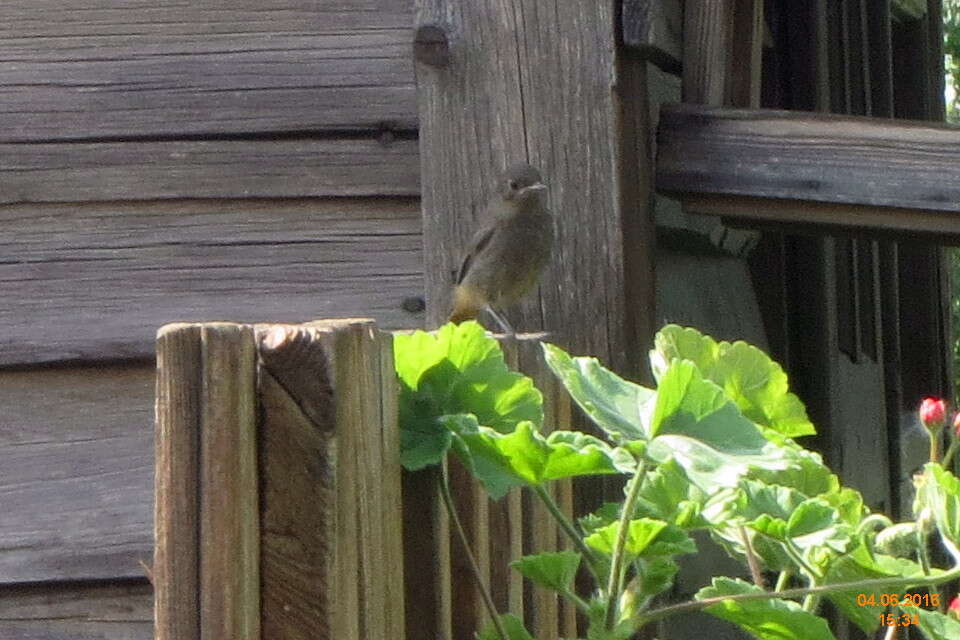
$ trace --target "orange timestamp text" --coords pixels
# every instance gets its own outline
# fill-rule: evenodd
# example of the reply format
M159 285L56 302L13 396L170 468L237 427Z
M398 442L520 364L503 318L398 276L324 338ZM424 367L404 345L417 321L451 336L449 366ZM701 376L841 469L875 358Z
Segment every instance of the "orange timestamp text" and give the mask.
M936 607L940 606L940 594L936 593L882 593L878 594L874 593L858 593L856 596L856 602L857 606L885 606L910 605L920 607Z
M919 625L919 616L916 614L908 614L906 613L898 615L891 613L884 614L880 614L880 624L890 627L898 626L903 627L914 625Z

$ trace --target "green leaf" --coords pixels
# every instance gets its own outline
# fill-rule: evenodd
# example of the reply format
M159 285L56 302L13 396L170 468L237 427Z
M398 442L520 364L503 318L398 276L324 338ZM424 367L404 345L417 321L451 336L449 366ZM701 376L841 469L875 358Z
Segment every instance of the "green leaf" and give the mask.
M908 560L896 558L877 553L871 554L865 546L859 545L852 551L838 558L830 564L825 580L826 584L834 584L890 577L895 580L905 576L923 577L923 573L919 565ZM867 634L872 634L880 625L879 616L887 607L880 605L882 594L891 592L891 588L875 587L871 589L861 588L851 591L839 591L826 594L827 598L848 618ZM874 605L868 605L859 594L873 599ZM899 586L896 590L902 593L904 588Z
M452 438L450 431L437 421L421 420L410 420L406 421L407 428L401 429L401 451L400 458L402 466L409 471L415 471L440 462L450 446Z
M895 524L884 529L877 533L875 540L875 547L878 552L891 556L908 558L914 557L920 547L919 526L915 521L908 521Z
M459 325L447 324L432 335L422 331L396 335L393 342L396 371L400 382L399 415L401 430L401 461L405 468L414 470L438 463L452 444L449 432L440 420L443 415L473 413L480 423L502 432L511 432L519 421L528 420L539 426L542 422L542 395L534 388L531 379L508 370L498 343L475 322L466 322Z
M746 417L758 424L790 437L815 434L815 430L806 413L804 406L795 394L789 392L787 375L780 366L759 349L744 342L717 342L694 329L668 325L657 334L651 360L658 375L662 375L673 360L680 359L692 361L705 377L723 388L727 396L733 400Z
M588 535L618 520L621 513L622 503L607 502L603 504L599 509L578 519L580 527L584 534Z
M605 368L594 358L569 356L565 351L551 344L543 343L542 347L547 364L564 385L571 396L590 418L603 430L617 440L642 440L647 438L647 425L649 412L656 395L654 391L623 379Z
M672 587L674 579L679 570L679 565L669 556L661 555L639 560L639 586L638 595L643 598L650 598L666 591Z
M680 528L662 521L648 518L630 520L624 549L626 553L635 556L650 556L696 553L696 546L692 539ZM617 521L595 531L584 539L584 543L607 555L612 554L621 524Z
M960 622L935 610L928 610L913 606L900 606L901 610L911 616L919 616L919 628L928 640L955 640L960 637Z
M688 478L704 492L713 492L718 487L735 486L741 477L754 468L780 469L787 468L788 460L783 449L765 439L756 425L745 418L717 385L703 378L693 362L675 360L662 375L653 417L651 433L655 436L647 448L647 455L660 464L673 457L683 468Z
M519 618L511 614L503 614L498 617L507 635L507 640L534 640L533 636L528 632ZM501 640L499 633L493 623L488 623L477 636L477 640Z
M787 534L796 546L803 550L815 547L825 547L838 553L844 553L850 545L851 541L849 534L840 520L839 513L822 500L817 498L811 498L800 504L791 514L787 524Z
M705 611L717 617L730 621L762 640L836 640L824 619L803 610L799 604L792 601L776 599L760 599L756 600L738 601L727 600L707 607ZM739 580L721 577L713 579L712 586L701 589L695 596L696 600L751 593L763 593L759 587Z
M790 449L786 453L791 465L784 469L756 469L750 473L750 478L761 481L767 484L783 486L795 489L809 497L813 497L830 492L838 491L840 487L839 479L822 461L822 457L817 453L803 449Z
M936 525L942 536L956 547L960 545L960 480L949 471L935 463L927 463L924 468L923 474L914 480L918 485L914 508L915 515L919 516L924 507L928 507L934 515Z
M731 554L745 558L746 550L743 545L743 536L747 535L755 553L767 569L776 570L795 568L792 560L781 542L787 539L787 522L795 509L807 499L802 493L790 488L766 485L752 480L743 480L737 488L734 499L722 500L720 495L704 506L703 515L713 525L712 532Z
M603 475L634 472L635 464L633 457L627 451L611 447L599 439L577 432L554 431L545 439L529 421L520 422L511 433L504 434L487 427L479 425L475 417L467 413L445 417L444 423L464 445L455 449L495 500L501 497L514 485L539 485L552 480L588 475Z
M675 460L670 459L648 472L637 498L637 514L665 521L688 529L706 526L707 522L699 514L705 498L704 493L689 482L682 468Z
M559 552L544 552L534 555L524 556L519 560L512 562L511 566L518 570L522 575L538 585L559 592L563 592L569 589L575 577L581 561L581 554L570 551L561 551Z

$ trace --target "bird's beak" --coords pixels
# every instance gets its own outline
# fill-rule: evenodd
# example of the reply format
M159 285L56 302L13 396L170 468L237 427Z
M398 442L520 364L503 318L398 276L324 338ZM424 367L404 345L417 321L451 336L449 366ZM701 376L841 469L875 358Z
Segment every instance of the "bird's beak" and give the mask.
M538 182L523 188L517 194L521 199L532 193L536 193L543 192L547 190L547 186L542 183Z

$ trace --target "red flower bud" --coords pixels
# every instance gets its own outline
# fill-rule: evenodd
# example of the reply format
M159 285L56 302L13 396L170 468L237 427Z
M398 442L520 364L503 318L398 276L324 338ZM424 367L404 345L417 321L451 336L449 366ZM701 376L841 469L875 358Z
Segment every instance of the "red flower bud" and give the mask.
M954 417L953 426L955 435L960 438L960 411Z
M960 597L954 597L950 604L948 608L948 614L955 619L960 619Z
M933 430L941 428L945 422L946 418L946 404L944 400L936 397L927 397L922 400L919 412L921 421L927 429Z

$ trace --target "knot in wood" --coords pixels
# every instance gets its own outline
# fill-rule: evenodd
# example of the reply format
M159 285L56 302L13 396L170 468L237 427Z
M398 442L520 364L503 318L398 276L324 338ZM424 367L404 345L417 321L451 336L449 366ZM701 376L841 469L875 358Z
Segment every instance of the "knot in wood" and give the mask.
M425 299L421 296L405 296L401 302L401 308L405 311L412 313L418 313L424 311L425 307Z
M414 57L418 62L435 67L446 67L450 62L450 54L449 41L446 30L441 26L434 24L421 25L416 29L414 41Z

